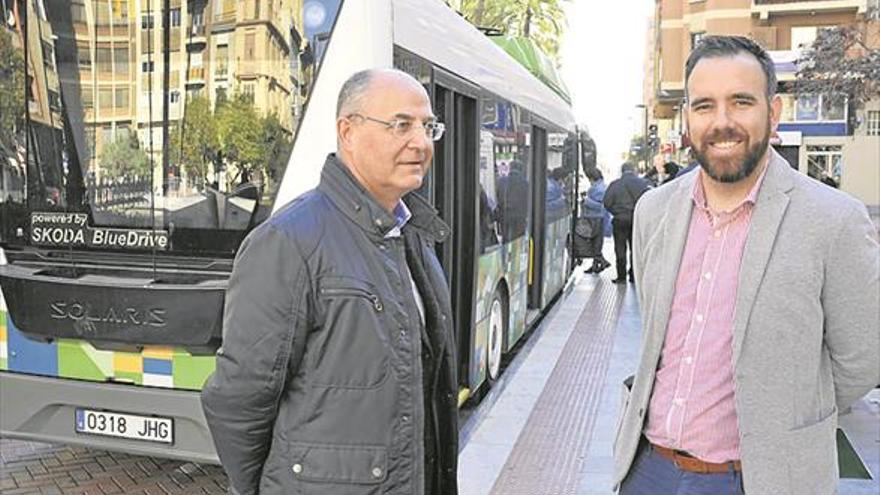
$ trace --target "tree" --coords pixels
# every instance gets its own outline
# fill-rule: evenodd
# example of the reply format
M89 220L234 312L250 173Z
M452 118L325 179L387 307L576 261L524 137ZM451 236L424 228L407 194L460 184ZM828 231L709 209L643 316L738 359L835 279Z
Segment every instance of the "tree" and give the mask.
M866 102L880 96L880 16L880 8L872 7L857 23L819 30L816 39L801 55L798 62L798 68L795 90L799 95L826 95L826 98L848 98L851 108L855 110L863 107Z
M263 119L259 116L251 102L240 94L220 104L216 110L217 134L220 151L227 162L234 164L241 170L246 170L250 176L258 168L264 167L268 161L269 149L267 149L265 135L266 127Z
M209 101L202 96L187 100L183 120L171 130L171 141L170 145L171 161L181 166L184 172L196 183L200 184L207 181L208 165L218 155L219 147L216 125Z
M24 93L25 81L25 65L22 50L14 46L12 34L5 29L0 28L0 145L11 150L23 145L23 136L25 117L25 97Z
M150 177L150 161L148 156L140 147L136 133L131 132L126 135L120 136L113 142L104 146L99 157L99 162L104 176L111 178Z
M557 64L559 60L559 43L566 26L565 15L562 4L570 0L463 0L461 4L461 13L475 26L483 28L493 28L512 36L520 36L532 39Z
M275 114L271 114L263 120L263 127L265 147L268 151L267 158L263 171L268 178L270 183L275 184L280 182L288 161L292 147L292 140L289 132L283 127Z

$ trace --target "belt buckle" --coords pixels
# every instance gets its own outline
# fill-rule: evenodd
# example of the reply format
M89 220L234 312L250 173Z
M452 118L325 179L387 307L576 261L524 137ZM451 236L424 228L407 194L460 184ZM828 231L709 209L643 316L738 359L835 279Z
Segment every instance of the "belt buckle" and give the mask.
M699 474L710 474L707 463L696 458L684 456L677 452L673 452L674 456L673 463L678 469Z

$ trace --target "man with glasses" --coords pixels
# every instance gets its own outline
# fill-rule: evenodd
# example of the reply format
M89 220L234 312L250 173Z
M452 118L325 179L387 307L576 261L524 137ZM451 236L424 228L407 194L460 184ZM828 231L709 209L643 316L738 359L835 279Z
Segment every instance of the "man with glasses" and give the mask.
M237 256L226 297L223 346L217 356L217 368L202 392L203 407L220 457L234 491L244 494L326 493L341 494L403 493L434 495L456 495L457 429L457 380L450 300L444 275L433 249L450 231L426 200L410 192L420 187L432 160L434 141L441 139L444 129L433 114L428 95L420 83L402 71L383 69L357 72L342 87L337 104L337 153L328 156L317 188L302 195L253 231L245 240Z

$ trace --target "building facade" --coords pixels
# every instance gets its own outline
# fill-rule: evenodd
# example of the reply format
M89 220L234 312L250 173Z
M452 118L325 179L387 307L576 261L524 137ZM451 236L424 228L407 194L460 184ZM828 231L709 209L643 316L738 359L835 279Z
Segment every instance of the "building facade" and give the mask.
M654 65L645 75L651 89L646 90L646 101L650 103L652 121L658 126L660 139L669 158L686 161L687 157L682 148L687 146L686 131L682 117L684 94L684 66L691 49L705 35L743 35L755 40L768 51L776 66L784 108L778 134L772 138L773 145L800 171L818 179L826 175L834 179L842 189L858 198L876 212L880 207L880 133L875 122L880 118L880 99L871 100L853 116L853 108L844 97L796 94L793 88L800 51L811 43L822 29L855 24L862 27L869 48L880 49L880 32L877 19L866 15L877 2L872 0L656 0L655 20L656 33L651 33L648 46L653 48Z

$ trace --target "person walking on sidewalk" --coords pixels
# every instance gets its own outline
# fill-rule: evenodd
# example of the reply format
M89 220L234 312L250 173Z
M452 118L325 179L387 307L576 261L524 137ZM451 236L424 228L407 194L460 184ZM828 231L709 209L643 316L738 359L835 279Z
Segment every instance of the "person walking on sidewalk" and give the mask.
M836 493L838 482L836 435L838 415L880 382L880 299L880 251L876 233L863 204L792 169L768 143L782 112L772 60L756 42L737 36L706 36L690 55L685 68L686 121L699 169L645 195L636 207L634 234L635 277L644 328L641 356L616 437L614 478L621 495L692 495L734 493L756 495Z
M611 265L604 257L602 251L606 229L606 224L610 222L610 216L603 203L606 191L603 173L597 168L586 169L586 175L591 184L581 204L581 218L585 219L590 223L589 252L593 261L591 267L586 269L584 273L599 274Z
M415 193L432 162L433 142L441 138L444 126L436 121L427 93L419 82L401 71L376 69L356 73L343 85L338 100L336 128L339 153L328 156L317 188L302 195L255 229L245 240L237 256L226 297L222 348L217 354L217 368L202 391L202 405L221 461L235 493L263 495L300 493L345 494L405 493L419 495L455 495L457 491L457 367L449 292L434 246L450 232L430 205Z
M632 248L633 214L638 200L650 187L648 181L635 175L635 168L631 163L627 162L621 166L621 177L611 182L606 191L604 199L604 206L612 216L612 223L616 262L617 278L612 281L616 283L626 283L627 277L627 255L629 249L631 261ZM630 282L634 281L631 267L629 273Z

